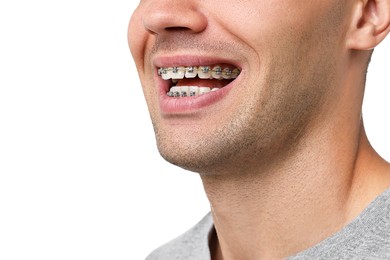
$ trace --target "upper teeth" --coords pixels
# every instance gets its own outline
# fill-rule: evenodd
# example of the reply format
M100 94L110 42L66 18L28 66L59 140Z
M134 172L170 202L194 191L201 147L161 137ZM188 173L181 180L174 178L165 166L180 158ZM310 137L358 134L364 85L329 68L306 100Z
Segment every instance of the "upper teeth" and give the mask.
M231 68L227 67L222 70L222 67L217 65L212 68L209 66L199 66L197 67L193 66L183 67L185 66L169 67L165 67L159 68L158 73L164 80L174 79L193 78L197 76L202 79L235 79L240 74L240 70L237 68Z

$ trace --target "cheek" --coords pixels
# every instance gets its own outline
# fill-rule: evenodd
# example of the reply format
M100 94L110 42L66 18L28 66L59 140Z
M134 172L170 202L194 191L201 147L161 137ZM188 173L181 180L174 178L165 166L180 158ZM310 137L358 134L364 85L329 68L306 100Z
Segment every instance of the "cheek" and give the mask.
M214 14L218 25L223 27L226 32L235 35L237 39L253 49L258 49L260 44L265 40L265 36L274 34L274 28L279 28L280 18L278 18L278 13L282 10L278 10L267 1L260 0L255 3L251 3L254 1L238 1L243 4L235 5L237 4L222 4L218 1L211 1L209 9L214 10L219 10L219 12Z
M149 34L146 30L143 24L142 19L142 6L139 6L134 12L130 20L128 27L128 42L130 50L138 72L139 79L140 79L145 98L150 109L154 111L155 109L151 107L157 102L153 99L156 95L154 92L156 88L151 88L146 86L151 86L155 83L152 82L153 78L153 70L151 64L146 62L150 60L147 56L151 54L145 50L152 48L150 46L152 45L154 40L154 36Z
M344 5L341 0L314 1L302 1L290 0L280 1L258 0L239 0L239 4L223 4L219 1L211 1L209 5L209 10L219 10L218 14L215 14L219 23L223 25L224 29L234 34L238 38L257 52L265 52L270 48L276 44L288 41L291 45L295 39L301 37L305 37L312 32L319 29L325 24L334 23L343 18Z
M131 53L136 64L138 70L140 71L141 68L143 68L144 52L149 36L143 25L142 18L140 12L137 8L131 17L128 28L128 42Z

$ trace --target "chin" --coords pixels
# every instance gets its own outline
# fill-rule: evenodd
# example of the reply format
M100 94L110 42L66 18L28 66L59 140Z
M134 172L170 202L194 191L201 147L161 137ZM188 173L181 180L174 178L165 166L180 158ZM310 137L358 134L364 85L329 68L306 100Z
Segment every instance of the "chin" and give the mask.
M203 154L196 153L195 151L192 152L187 150L186 152L180 152L180 149L164 149L159 147L159 152L162 157L168 162L174 165L189 171L200 173L206 171L212 170L212 169L215 164L215 159Z

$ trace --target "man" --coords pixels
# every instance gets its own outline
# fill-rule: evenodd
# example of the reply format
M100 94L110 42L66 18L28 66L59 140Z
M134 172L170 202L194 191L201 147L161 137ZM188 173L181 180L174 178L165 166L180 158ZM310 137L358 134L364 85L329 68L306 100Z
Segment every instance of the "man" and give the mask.
M129 45L136 64L152 120L160 153L168 161L183 168L200 173L212 212L188 232L151 253L147 259L386 259L390 259L390 165L378 155L370 145L365 133L361 113L366 71L374 47L384 39L390 30L390 0L321 0L315 1L223 0L206 1L194 0L142 0L131 18L129 29Z

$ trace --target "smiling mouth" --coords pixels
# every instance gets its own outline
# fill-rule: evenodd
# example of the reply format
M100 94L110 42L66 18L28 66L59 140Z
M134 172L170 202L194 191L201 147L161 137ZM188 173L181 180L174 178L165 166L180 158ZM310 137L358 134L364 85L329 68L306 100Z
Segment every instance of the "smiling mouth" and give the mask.
M231 66L216 65L214 66L188 66L166 67L160 67L158 70L158 75L163 79L170 82L167 93L167 96L174 98L191 97L202 95L211 92L219 90L237 78L241 71L239 68Z

